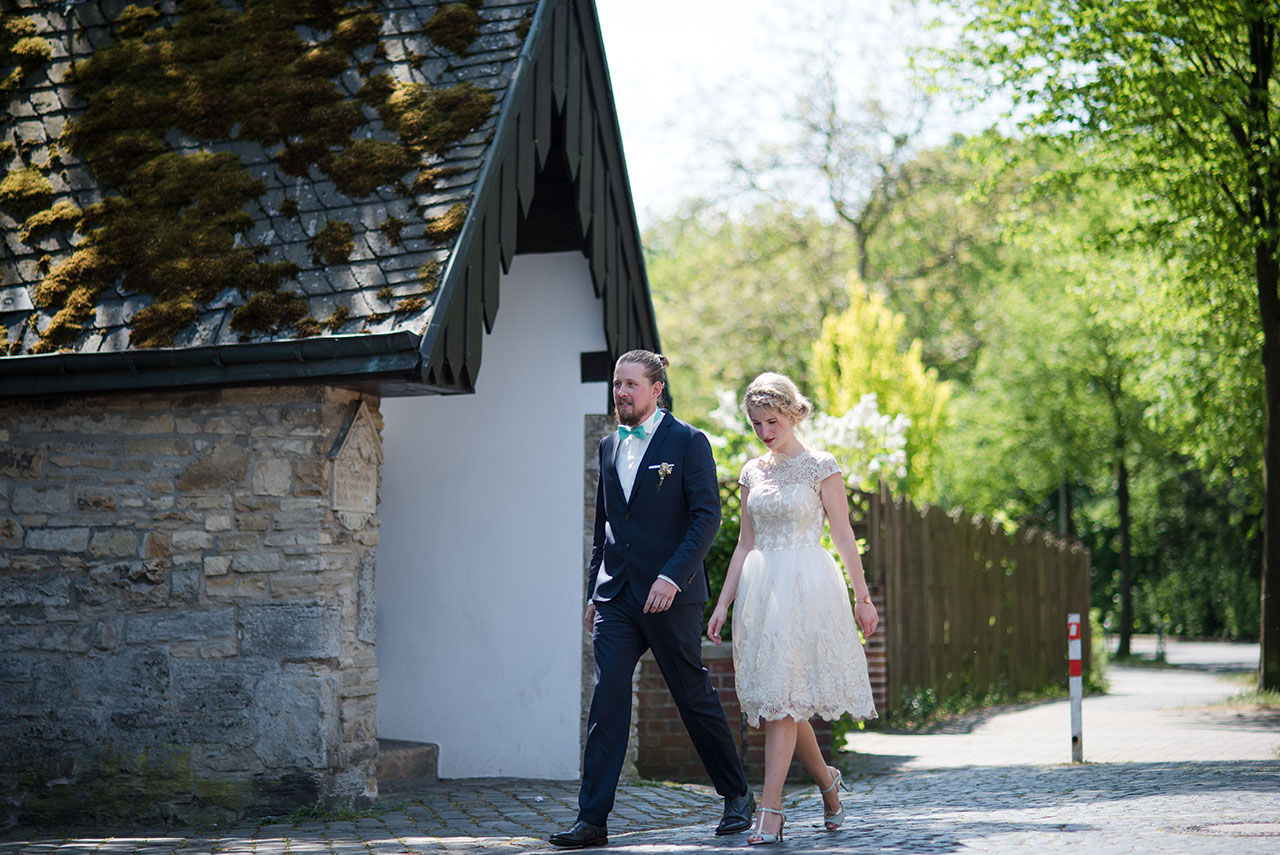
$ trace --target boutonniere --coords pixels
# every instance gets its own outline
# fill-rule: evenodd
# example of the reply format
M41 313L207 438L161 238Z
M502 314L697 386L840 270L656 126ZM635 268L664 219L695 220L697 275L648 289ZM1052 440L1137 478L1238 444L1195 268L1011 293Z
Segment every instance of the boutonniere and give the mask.
M676 464L665 462L648 467L652 470L656 469L659 479L658 486L660 490L667 476L673 473Z

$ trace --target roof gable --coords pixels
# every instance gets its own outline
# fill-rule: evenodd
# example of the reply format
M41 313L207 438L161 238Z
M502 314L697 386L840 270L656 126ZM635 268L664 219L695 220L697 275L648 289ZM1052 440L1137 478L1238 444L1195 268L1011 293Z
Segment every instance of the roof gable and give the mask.
M483 340L498 310L498 267L508 268L516 251L580 248L589 256L596 289L606 302L606 338L612 352L658 343L594 8L589 0L422 2L396 0L359 6L297 0L250 0L240 9L209 0L187 0L177 8L127 9L109 25L92 2L73 7L63 31L56 11L27 14L51 46L49 62L33 66L9 102L10 161L0 192L8 248L0 314L10 356L0 360L0 394L60 394L121 388L301 380L380 383L389 394L474 390ZM16 197L18 179L38 184L36 172L50 184Z

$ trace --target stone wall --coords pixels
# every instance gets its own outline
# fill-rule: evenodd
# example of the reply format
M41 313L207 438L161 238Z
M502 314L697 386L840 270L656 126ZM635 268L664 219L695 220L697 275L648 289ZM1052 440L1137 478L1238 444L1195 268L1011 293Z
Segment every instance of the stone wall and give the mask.
M190 822L282 811L318 801L348 801L376 796L374 561L378 532L377 514L361 513L332 489L333 466L344 465L343 487L376 491L380 469L378 400L366 397L354 428L362 438L334 461L335 441L355 415L363 398L351 390L314 386L83 398L72 401L6 402L0 408L0 765L0 824L133 819Z

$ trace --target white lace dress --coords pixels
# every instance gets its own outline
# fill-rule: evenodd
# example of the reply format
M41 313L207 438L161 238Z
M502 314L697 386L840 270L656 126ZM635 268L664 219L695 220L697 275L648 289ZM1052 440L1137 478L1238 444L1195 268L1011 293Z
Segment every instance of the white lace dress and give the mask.
M805 452L792 458L749 460L739 480L749 490L746 509L754 530L754 548L746 557L736 598L732 628L736 688L741 707L751 726L789 716L802 721L817 716L830 720L848 712L858 719L876 718L864 651L855 625L845 576L821 543L825 516L819 492L821 481L840 470L831 454Z

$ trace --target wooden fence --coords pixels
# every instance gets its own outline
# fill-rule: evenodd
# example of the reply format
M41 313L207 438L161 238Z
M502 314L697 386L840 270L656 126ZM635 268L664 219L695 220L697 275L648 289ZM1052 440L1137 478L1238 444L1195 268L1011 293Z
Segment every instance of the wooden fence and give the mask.
M1078 543L1031 529L1009 536L1002 529L958 511L946 513L937 508L917 509L908 501L882 493L849 492L851 520L857 535L867 541L863 565L882 624L865 646L876 705L882 719L891 718L911 699L931 690L937 702L967 692L980 696L998 689L1008 694L1067 683L1066 616L1070 611L1087 615L1089 604L1089 552ZM705 773L651 656L641 660L637 704L637 768L641 776L706 782ZM729 645L718 648L704 644L704 659L731 722L748 775L756 775L762 764L763 731L747 728L739 710ZM721 575L732 551L735 526L727 525L707 561ZM740 511L739 485L731 482L720 485L725 521L736 519ZM834 750L829 727L818 721L824 753ZM1084 667L1089 668L1089 626L1082 623Z
M887 701L891 714L908 698L931 688L939 700L966 692L980 695L996 690L1012 693L1066 683L1067 663L1066 616L1070 611L1082 614L1084 668L1089 669L1090 555L1080 542L1030 528L1010 535L999 526L957 510L949 513L934 507L919 508L884 491L851 494L851 515L857 532L868 541L863 561L869 583L883 590Z
M979 696L999 689L1011 694L1066 682L1066 614L1078 611L1084 618L1084 669L1089 669L1090 555L1078 541L1029 528L1010 535L1002 527L959 510L948 512L936 507L920 508L883 490L878 493L849 491L851 521L858 536L866 541L863 567L881 618L881 627L868 643L879 710L893 714L910 697L931 689L939 700L966 692ZM728 481L720 486L725 519L737 518L741 512L739 485Z

